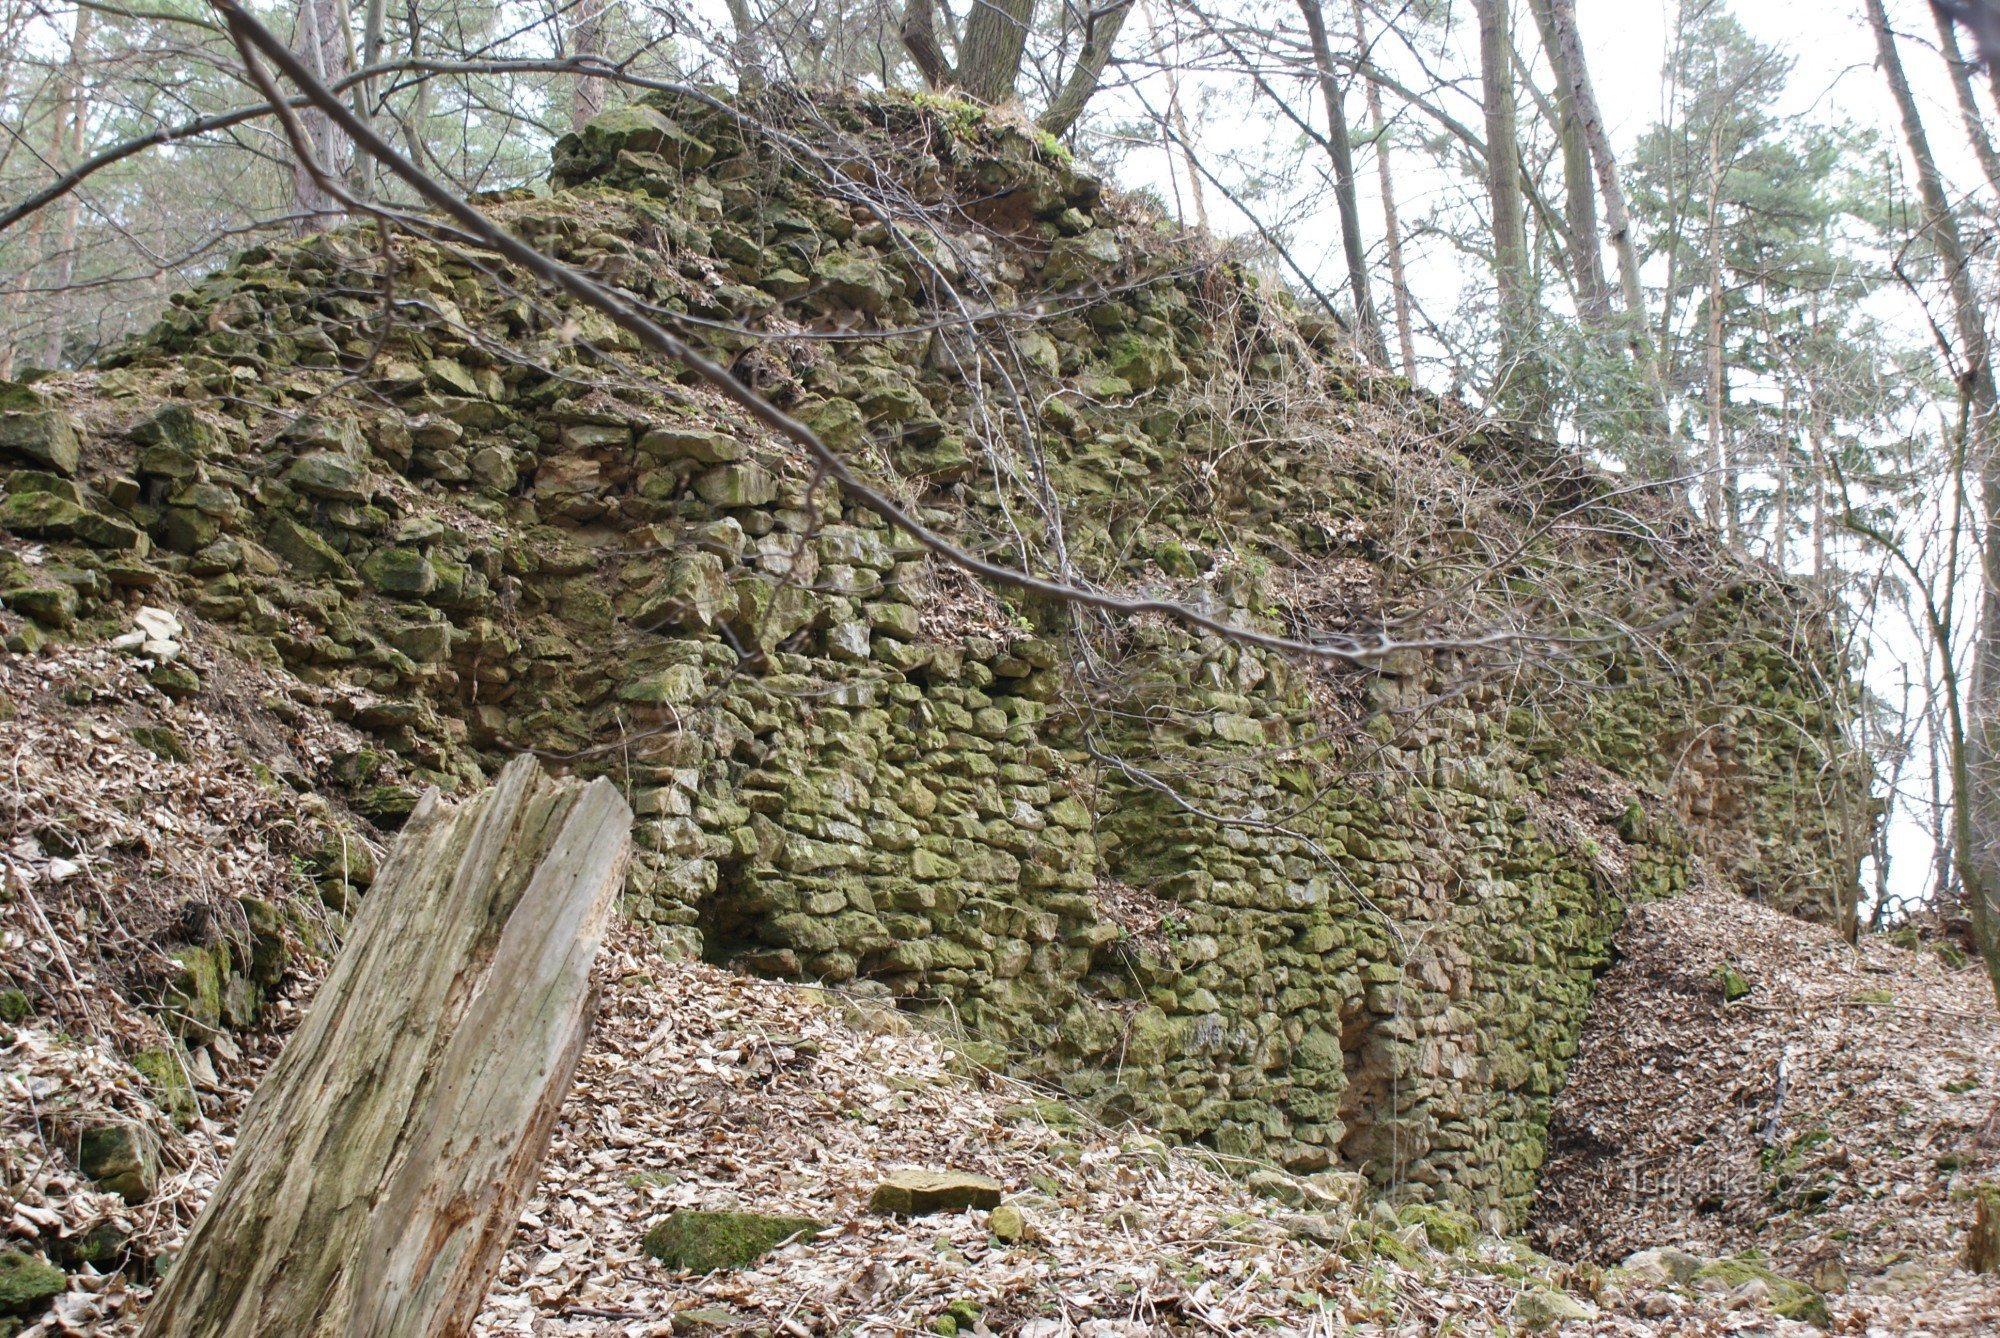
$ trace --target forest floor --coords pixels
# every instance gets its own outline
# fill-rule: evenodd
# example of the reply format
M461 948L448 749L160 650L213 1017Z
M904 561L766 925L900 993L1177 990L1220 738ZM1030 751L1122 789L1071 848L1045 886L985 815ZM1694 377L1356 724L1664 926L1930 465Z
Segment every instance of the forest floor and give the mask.
M896 1334L943 1331L1107 1338L1152 1334L1506 1334L1572 1315L1562 1332L1612 1335L1811 1334L1817 1329L1773 1315L1763 1283L1679 1287L1602 1267L1643 1246L1682 1245L1712 1256L1756 1248L1779 1270L1828 1283L1835 1332L1876 1335L1994 1332L2000 1290L1949 1267L1969 1211L1951 1192L1995 1163L1969 1139L2000 1085L2000 1041L1977 973L1875 942L1862 949L1724 895L1634 910L1558 1122L1537 1254L1521 1241L1457 1238L1453 1222L1284 1201L1307 1190L1267 1171L1260 1186L1198 1151L1168 1150L1140 1130L1093 1127L1042 1094L964 1061L943 1037L868 999L746 978L667 956L637 927L616 932L599 964L602 1012L535 1194L477 1329L485 1335ZM248 894L301 905L313 894L297 858L331 819L312 782L358 741L282 674L231 683L229 692L171 701L115 653L70 650L0 660L0 877L0 962L33 1007L0 1034L0 1248L73 1255L94 1239L117 1242L101 1265L73 1264L69 1290L23 1331L31 1335L136 1333L147 1263L173 1251L214 1182L254 1083L311 994L317 963L308 953L259 1033L179 1052L195 1108L174 1120L131 1059L170 1044L158 1018L140 1004L152 934L184 905ZM645 1256L640 1238L664 1213L681 1208L731 1208L817 1217L828 1231L733 1273L681 1275ZM1022 1219L1019 1239L1001 1240L981 1210L908 1218L868 1212L870 1192L899 1167L978 1172L999 1181ZM76 1168L64 1131L86 1112L141 1123L160 1140L161 1177L140 1204L98 1190ZM1725 962L1748 988L1733 1002L1721 997Z
M1712 1256L1758 1251L1781 1271L1825 1287L1839 1331L1871 1334L2000 1333L2000 1277L1977 1277L1956 1266L1973 1210L1964 1197L1971 1184L2000 1177L2000 1149L1980 1139L2000 1100L2000 1021L1983 971L1936 942L1904 947L1881 935L1851 946L1837 935L1712 888L1673 901L1632 908L1616 938L1618 960L1602 979L1576 1066L1552 1116L1550 1155L1531 1233L1539 1247L1567 1257L1610 1264L1641 1248L1669 1245Z

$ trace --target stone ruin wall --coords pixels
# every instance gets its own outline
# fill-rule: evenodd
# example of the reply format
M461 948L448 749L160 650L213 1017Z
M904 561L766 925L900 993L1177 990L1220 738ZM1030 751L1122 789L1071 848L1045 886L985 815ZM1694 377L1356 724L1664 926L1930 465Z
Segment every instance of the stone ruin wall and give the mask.
M620 780L641 818L627 912L715 961L890 996L954 1029L971 1053L1057 1089L1107 1119L1134 1118L1232 1157L1364 1170L1382 1189L1519 1218L1532 1195L1546 1121L1622 906L1685 887L1698 852L1761 898L1829 920L1849 916L1866 775L1847 754L1829 635L1796 593L1724 556L1672 516L1661 541L1586 539L1599 584L1576 599L1660 619L1661 656L1613 647L1541 679L1493 670L1496 655L1402 651L1371 667L1312 668L1147 619L1109 627L1052 606L980 596L672 368L657 368L597 316L502 291L486 263L406 236L395 245L401 323L378 343L379 247L353 232L248 253L95 371L5 390L0 443L12 459L0 524L51 557L0 556L0 601L31 620L15 641L115 634L135 603L175 600L230 654L284 664L304 682L299 703L363 725L380 744L339 760L351 812L390 831L423 785L475 786L519 746ZM496 202L521 235L703 321L708 345L963 543L996 543L1002 497L982 441L996 396L1031 404L1050 483L1071 506L1067 540L1080 569L1285 631L1334 574L1365 610L1421 604L1432 542L1408 512L1439 470L1473 517L1524 538L1498 579L1559 582L1565 541L1528 533L1522 497L1571 508L1612 485L1585 467L1350 363L1335 332L1295 318L1231 262L1121 204L1044 143L965 111L856 102L806 157L711 106L672 102L619 109L557 149L559 195ZM911 329L949 308L941 274L994 307L1041 302L1044 318L981 351L925 333L786 348L728 328ZM212 1024L254 965L184 943L168 1002ZM906 175L863 205L819 171L855 144L889 146ZM1313 433L1235 452L1278 399L1308 400ZM368 869L346 850L321 863L328 904L346 911Z

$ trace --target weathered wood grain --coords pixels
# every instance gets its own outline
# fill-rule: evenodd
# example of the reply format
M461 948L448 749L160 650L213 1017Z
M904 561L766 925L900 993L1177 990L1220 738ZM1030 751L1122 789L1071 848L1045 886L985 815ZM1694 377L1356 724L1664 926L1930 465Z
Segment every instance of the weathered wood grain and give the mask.
M245 1113L236 1150L145 1318L146 1338L423 1338L468 1332L538 1169L588 1031L590 969L630 862L630 810L610 782L556 782L527 757L508 765L494 788L454 808L427 794L412 816L358 913L340 958Z

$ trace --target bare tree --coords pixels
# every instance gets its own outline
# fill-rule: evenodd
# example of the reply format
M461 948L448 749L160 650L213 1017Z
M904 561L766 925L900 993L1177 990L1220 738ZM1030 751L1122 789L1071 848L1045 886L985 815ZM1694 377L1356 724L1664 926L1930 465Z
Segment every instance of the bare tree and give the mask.
M1296 0L1308 33L1317 85L1328 122L1325 141L1334 174L1336 200L1350 288L1364 351L1377 363L1388 361L1380 324L1370 297L1366 253L1362 237L1349 127L1320 0Z
M1928 241L1943 267L1958 344L1950 353L1964 402L1962 459L1971 476L1983 532L1979 557L1981 599L1970 674L1961 690L1945 647L1954 806L1952 842L1957 870L1978 947L1996 992L2000 995L2000 449L2000 422L1984 312L1975 287L1967 250L1881 0L1866 0L1866 12L1874 33L1879 64L1898 109L1907 149L1915 167Z
M294 47L321 82L333 85L343 79L351 68L348 11L345 0L299 0L295 14ZM312 164L301 159L293 164L294 199L300 215L295 226L304 232L328 226L335 212L335 203ZM345 139L322 109L307 106L300 114L306 142L300 152L309 152L328 173L342 173L347 151Z
M1063 136L1073 127L1101 83L1104 72L1111 58L1115 42L1136 0L1108 0L1105 4L1089 9L1083 19L1083 46L1056 96L1038 119L1039 127L1052 135Z
M1524 199L1519 157L1510 14L1506 0L1476 0L1485 131L1485 162L1494 271L1497 290L1502 344L1499 382L1503 387L1514 379L1530 315Z
M1384 242L1390 273L1391 297L1397 332L1400 368L1405 377L1415 376L1416 360L1401 224L1398 213L1388 128L1384 115L1380 87L1370 72L1372 65L1365 59L1369 46L1362 0L1351 0L1356 49L1361 56L1362 78L1369 121L1369 137L1374 148L1384 220Z

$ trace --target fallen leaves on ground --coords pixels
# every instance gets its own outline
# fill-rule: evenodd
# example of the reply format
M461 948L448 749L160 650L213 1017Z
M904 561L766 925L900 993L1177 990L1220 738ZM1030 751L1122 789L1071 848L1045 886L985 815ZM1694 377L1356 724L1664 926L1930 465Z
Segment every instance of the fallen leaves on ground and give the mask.
M1978 966L1950 967L1936 944L1913 951L1875 936L1854 947L1835 934L1711 888L1675 900L1633 908L1616 939L1619 962L1602 979L1575 1070L1553 1113L1551 1151L1532 1229L1539 1244L1555 1253L1613 1262L1640 1248L1669 1244L1712 1256L1759 1250L1779 1271L1827 1287L1838 1332L1876 1335L2000 1333L2000 1279L1976 1277L1955 1266L1973 1210L1959 1195L1974 1182L2000 1177L2000 1150L1980 1146L1975 1136L2000 1101L2000 1013Z

